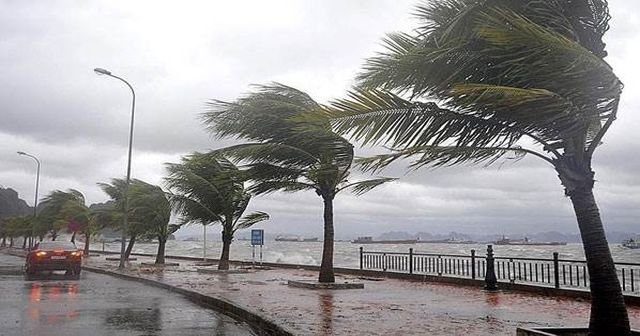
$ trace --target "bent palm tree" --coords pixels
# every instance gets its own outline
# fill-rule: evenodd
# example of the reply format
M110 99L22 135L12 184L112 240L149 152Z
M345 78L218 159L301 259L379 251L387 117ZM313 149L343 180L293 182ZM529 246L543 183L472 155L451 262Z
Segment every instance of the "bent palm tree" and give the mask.
M277 191L293 192L305 190L312 190L323 199L324 238L322 258L319 277L319 282L335 282L333 266L334 225L333 216L333 200L338 192L349 188L357 194L362 194L392 179L384 178L355 182L351 183L348 179L354 155L353 147L349 142L332 131L326 120L312 120L302 116L325 108L305 93L282 84L274 84L266 86L260 86L258 91L234 102L213 101L209 109L203 116L204 121L210 131L220 137L234 136L238 138L255 142L229 147L221 150L237 159L248 163L247 175L254 182L249 190L259 195Z
M338 132L348 132L364 142L392 144L395 152L362 161L365 168L377 170L400 158L418 156L411 166L444 166L465 163L493 162L507 154L525 155L530 154L542 159L555 169L574 208L582 238L590 276L592 305L589 329L592 335L629 335L629 321L616 272L593 193L594 175L591 165L593 154L616 116L622 85L603 58L607 55L601 38L607 30L609 17L606 0L549 1L544 0L496 0L488 1L466 0L432 1L417 8L417 16L423 22L416 35L392 34L386 40L387 52L369 60L360 78L361 88L350 93L350 98L336 102L328 117L335 118Z
M251 198L244 186L245 181L243 172L227 159L217 153L194 153L184 158L180 164L167 164L169 176L165 178L166 184L175 193L169 194L169 199L174 207L182 216L184 224L191 222L207 225L214 223L220 223L222 227L222 235L223 247L218 269L223 270L229 270L229 258L230 248L235 232L240 229L246 229L259 222L269 219L269 214L259 211L243 216Z
M155 264L165 264L165 255L166 243L170 235L179 229L181 225L169 224L171 213L171 207L164 191L159 186L143 183L134 183L129 190L130 200L130 208L134 218L140 218L145 228L143 235L158 239L158 247Z
M126 180L121 178L113 178L110 183L97 183L100 188L114 201L114 206L112 210L113 220L120 222L124 212L124 196L127 189ZM128 213L128 223L127 234L129 237L129 241L125 250L125 259L129 258L136 240L143 235L149 230L148 222L148 218L144 217L145 213L140 211L135 213L131 207ZM129 193L129 201L134 203L131 190L139 190L138 196L142 194L144 190L148 191L155 186L138 179L132 179L128 187Z
M46 197L42 203L42 210L38 217L38 221L49 223L51 232L57 232L52 236L56 237L58 231L65 228L72 233L71 241L75 243L75 238L77 233L83 234L85 238L84 249L85 256L89 254L91 236L110 223L110 220L107 214L98 210L93 210L85 205L85 196L80 192L70 188L67 192L58 190L52 192Z

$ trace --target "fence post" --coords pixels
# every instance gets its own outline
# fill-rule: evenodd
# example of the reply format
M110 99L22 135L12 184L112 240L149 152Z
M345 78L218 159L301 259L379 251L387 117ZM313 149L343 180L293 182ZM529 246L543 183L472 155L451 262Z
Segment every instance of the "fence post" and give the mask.
M413 274L413 248L409 248L409 274Z
M471 251L471 273L472 279L476 279L475 254L476 251L473 248Z
M560 288L559 269L559 262L558 258L559 256L558 252L553 252L554 275L554 287L556 288Z
M383 273L384 272L386 272L387 268L387 262L386 253L383 253L382 258Z
M497 279L495 274L494 259L492 245L488 245L487 250L487 264L485 278L485 283L484 290L498 290L497 283Z
M360 270L363 270L363 248L361 245L359 248L359 262Z

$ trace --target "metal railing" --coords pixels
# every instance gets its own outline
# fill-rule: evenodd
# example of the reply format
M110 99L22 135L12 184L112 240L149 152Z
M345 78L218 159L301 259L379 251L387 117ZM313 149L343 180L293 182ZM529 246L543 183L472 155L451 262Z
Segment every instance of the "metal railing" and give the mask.
M588 289L590 284L586 261L580 260L560 259L558 253L554 252L551 258L501 257L492 255L492 246L488 245L488 256L477 256L475 250L471 250L469 255L440 254L436 253L416 253L411 247L408 253L390 252L365 251L360 246L360 269L417 274L476 279L484 279L488 268L487 262L492 262L497 282L504 282L530 284L558 288ZM617 272L623 292L627 294L640 294L640 263L624 263L620 262L615 264Z

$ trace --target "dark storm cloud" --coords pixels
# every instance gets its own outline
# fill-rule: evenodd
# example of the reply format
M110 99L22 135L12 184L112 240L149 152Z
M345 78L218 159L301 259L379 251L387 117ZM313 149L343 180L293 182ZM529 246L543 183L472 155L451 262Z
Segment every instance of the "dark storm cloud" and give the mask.
M175 162L186 153L229 145L232 141L215 139L205 132L198 117L209 99L233 100L250 89L249 84L277 81L302 89L322 103L343 96L366 58L381 50L380 39L388 32L409 30L416 25L410 14L415 1L242 1L230 2L192 1L184 4L168 1L64 1L0 1L0 157L0 185L15 188L25 200L33 200L34 163L15 154L18 149L37 155L43 162L41 196L55 189L75 188L84 192L91 203L107 199L95 184L124 175L131 95L122 82L92 73L94 67L103 67L127 79L135 88L137 97L133 176L154 183L162 183L165 162ZM529 157L517 162L507 161L485 169L479 166L421 170L410 173L400 164L379 174L402 179L360 197L343 193L336 198L336 231L338 235L389 230L424 231L523 232L533 227L537 230L576 231L575 218L553 169L541 161ZM626 84L618 118L594 159L597 182L595 191L608 229L635 231L640 210L640 156L639 116L640 100L634 96L640 89L640 77L636 68L639 2L631 0L611 0L610 5L613 18L607 40L610 55L608 60ZM291 195L279 193L254 198L252 208L269 212L273 218L266 226L275 231L321 232L322 201L312 192ZM357 149L360 155L374 154L379 149Z

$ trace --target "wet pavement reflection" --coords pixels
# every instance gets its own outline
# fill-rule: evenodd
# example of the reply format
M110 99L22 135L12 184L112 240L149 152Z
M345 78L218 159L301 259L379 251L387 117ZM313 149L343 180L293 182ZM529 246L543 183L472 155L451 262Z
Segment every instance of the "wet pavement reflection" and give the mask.
M319 294L320 308L322 315L322 335L327 335L325 336L333 335L333 327L332 323L333 319L333 309L334 305L333 300L333 296L331 292L328 291L323 293Z
M237 322L226 316L198 306L181 296L164 290L146 286L135 282L120 280L112 277L85 272L81 276L80 280L66 280L63 274L55 274L41 277L34 281L25 281L22 276L0 276L0 290L2 297L0 304L0 336L23 335L44 336L55 335L75 336L76 335L108 336L132 335L255 335L248 326ZM21 262L20 258L10 259L14 257L0 255L1 262Z

